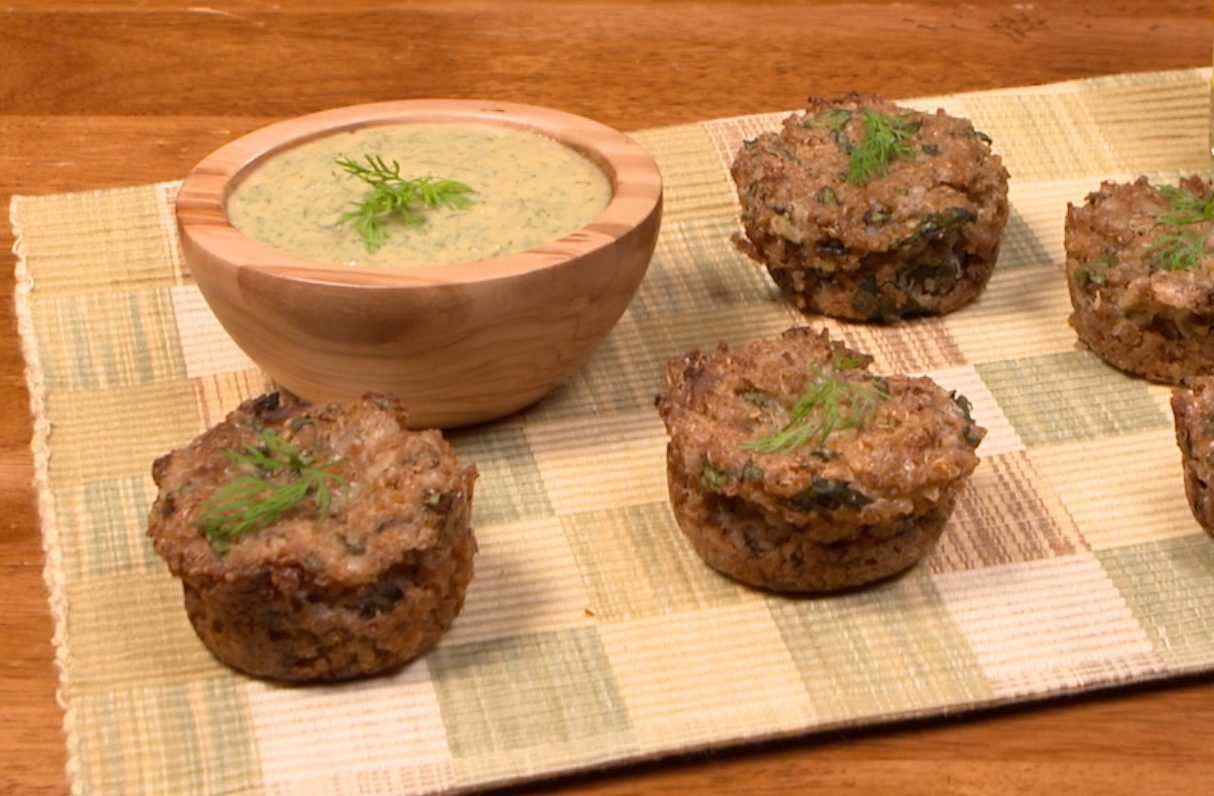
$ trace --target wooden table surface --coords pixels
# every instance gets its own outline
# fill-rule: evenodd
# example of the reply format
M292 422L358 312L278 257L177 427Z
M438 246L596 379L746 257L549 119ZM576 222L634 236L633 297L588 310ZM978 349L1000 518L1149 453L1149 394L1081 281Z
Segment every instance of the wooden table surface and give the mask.
M332 106L409 97L489 97L556 106L628 130L743 113L795 108L809 95L872 90L893 98L1053 81L1108 73L1209 66L1214 28L1210 5L1202 0L1040 0L1036 2L909 0L902 2L654 2L373 2L369 0L306 0L274 3L147 0L10 0L0 12L0 195L60 192L176 179L215 146L276 119ZM755 748L637 766L531 787L532 792L654 793L658 792L907 794L914 793L1204 793L1214 791L1214 678L1204 677L950 719L808 738ZM28 441L32 430L12 305L11 230L0 226L0 553L0 794L58 794L67 791L63 743Z

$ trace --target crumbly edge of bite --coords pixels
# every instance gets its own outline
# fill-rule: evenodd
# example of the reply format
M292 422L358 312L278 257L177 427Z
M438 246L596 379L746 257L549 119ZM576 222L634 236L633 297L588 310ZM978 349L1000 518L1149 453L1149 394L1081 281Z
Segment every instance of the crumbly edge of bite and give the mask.
M1202 266L1190 271L1171 271L1152 263L1157 249L1171 237L1214 227L1214 219L1195 225L1174 226L1160 222L1172 212L1162 190L1187 190L1199 197L1208 197L1212 189L1202 177L1183 178L1179 185L1157 189L1143 176L1130 183L1103 182L1098 190L1088 194L1082 205L1068 204L1065 226L1066 276L1072 311L1068 321L1082 344L1111 365L1127 373L1162 384L1185 384L1214 371L1214 284Z
M1194 518L1205 531L1214 536L1214 377L1204 377L1197 380L1191 388L1180 387L1174 388L1171 400L1177 444L1181 455L1181 466L1186 497Z
M1176 338L1142 327L1130 320L1114 306L1091 304L1081 299L1075 303L1068 321L1074 330L1080 343L1110 365L1129 375L1140 377L1159 384L1174 385L1190 383L1196 378L1214 373L1214 342L1195 338Z

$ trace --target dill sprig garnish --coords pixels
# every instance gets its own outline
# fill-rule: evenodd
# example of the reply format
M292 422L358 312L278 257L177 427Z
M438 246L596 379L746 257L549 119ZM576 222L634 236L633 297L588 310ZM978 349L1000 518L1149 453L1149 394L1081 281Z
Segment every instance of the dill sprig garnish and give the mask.
M1207 252L1206 244L1210 229L1183 231L1162 235L1155 240L1146 250L1154 270L1175 271L1194 271L1200 266Z
M1170 231L1157 237L1145 250L1152 271L1192 271L1199 268L1208 252L1207 241L1211 230L1210 222L1214 221L1214 197L1206 198L1181 186L1159 185L1152 187L1168 201L1168 211L1156 219L1155 226L1172 227ZM1206 224L1203 228L1185 230L1193 224Z
M424 210L440 207L458 209L467 207L471 201L467 194L474 192L468 185L455 180L427 177L408 179L401 176L399 163L395 160L389 166L381 156L367 154L365 158L368 166L347 158L336 159L336 165L370 186L361 202L354 203L356 208L341 215L335 223L340 224L352 221L369 252L375 252L389 239L385 219L395 217L411 227L424 224Z
M204 504L202 517L196 524L213 548L220 553L226 552L238 537L273 525L311 496L321 514L327 513L331 494L330 481L336 476L328 467L316 464L308 452L296 450L290 443L271 429L258 429L259 444L246 443L242 450L227 449L222 452L231 462L253 471L240 474L214 491Z
M1153 186L1169 202L1169 212L1159 217L1155 225L1184 226L1197 223L1214 221L1214 197L1206 199L1189 190L1177 186L1167 185Z
M914 149L908 142L920 129L922 123L910 114L896 116L865 110L863 116L865 136L851 150L848 168L847 181L853 184L862 184L875 175L884 175L893 161L912 157Z
M758 439L745 441L741 445L742 449L763 452L789 452L811 443L817 448L822 448L830 435L836 431L858 426L880 401L888 398L888 392L883 383L875 380L868 383L857 383L840 379L836 371L855 368L862 360L838 356L827 369L811 365L812 378L808 386L789 412L789 420L784 427Z

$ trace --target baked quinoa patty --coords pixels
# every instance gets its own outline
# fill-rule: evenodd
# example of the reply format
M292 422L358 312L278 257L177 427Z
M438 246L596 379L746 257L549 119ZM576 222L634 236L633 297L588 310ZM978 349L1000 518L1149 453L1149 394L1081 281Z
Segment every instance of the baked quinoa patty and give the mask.
M254 676L293 681L334 680L373 674L400 665L432 646L459 613L472 575L476 542L468 524L477 469L462 466L438 431L408 431L406 413L393 398L371 395L346 405L313 405L284 392L267 394L242 404L219 425L153 463L153 477L160 490L149 517L149 532L156 551L182 581L186 611L199 638L219 659Z
M1173 392L1171 403L1174 417L1177 440L1181 455L1186 495L1195 519L1208 532L1214 535L1214 433L1214 378L1204 377L1195 380L1192 389L1177 388Z
M807 110L787 118L779 132L768 132L743 144L732 165L746 238L734 236L739 249L767 267L774 280L800 310L854 320L889 321L911 315L948 313L972 301L983 289L993 271L1008 214L1007 173L985 136L964 119L919 112L854 92L839 99L811 98Z
M864 584L905 570L927 552L940 535L963 483L980 461L974 451L986 432L970 418L968 401L943 390L927 377L875 376L866 370L872 358L844 348L825 333L796 327L775 339L758 340L734 351L723 345L708 353L695 351L669 363L658 409L669 433L668 482L675 520L698 554L712 567L746 583L779 591L827 591Z
M1152 186L1144 176L1129 184L1104 182L1099 190L1088 195L1082 206L1068 205L1065 229L1066 271L1073 312L1069 319L1081 342L1110 364L1122 370L1161 383L1184 384L1201 375L1214 374L1214 259L1208 243L1214 224L1214 195L1205 179L1195 176L1182 180L1178 186Z

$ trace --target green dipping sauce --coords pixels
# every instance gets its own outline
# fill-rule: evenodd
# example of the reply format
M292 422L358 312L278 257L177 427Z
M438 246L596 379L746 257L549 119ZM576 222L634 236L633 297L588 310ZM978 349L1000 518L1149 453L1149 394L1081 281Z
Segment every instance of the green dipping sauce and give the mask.
M272 248L309 259L353 265L418 266L467 262L517 252L559 239L591 223L608 205L612 189L606 173L579 152L539 134L500 125L468 123L410 123L367 127L317 139L277 154L253 170L231 193L226 204L229 220L243 234ZM352 223L337 224L338 218L361 202L369 186L336 164L341 158L364 162L366 155L379 155L388 164L398 160L402 178L434 177L464 182L472 191L468 207L424 209L424 223L413 227L395 218L387 220L388 240L382 247L370 253Z

